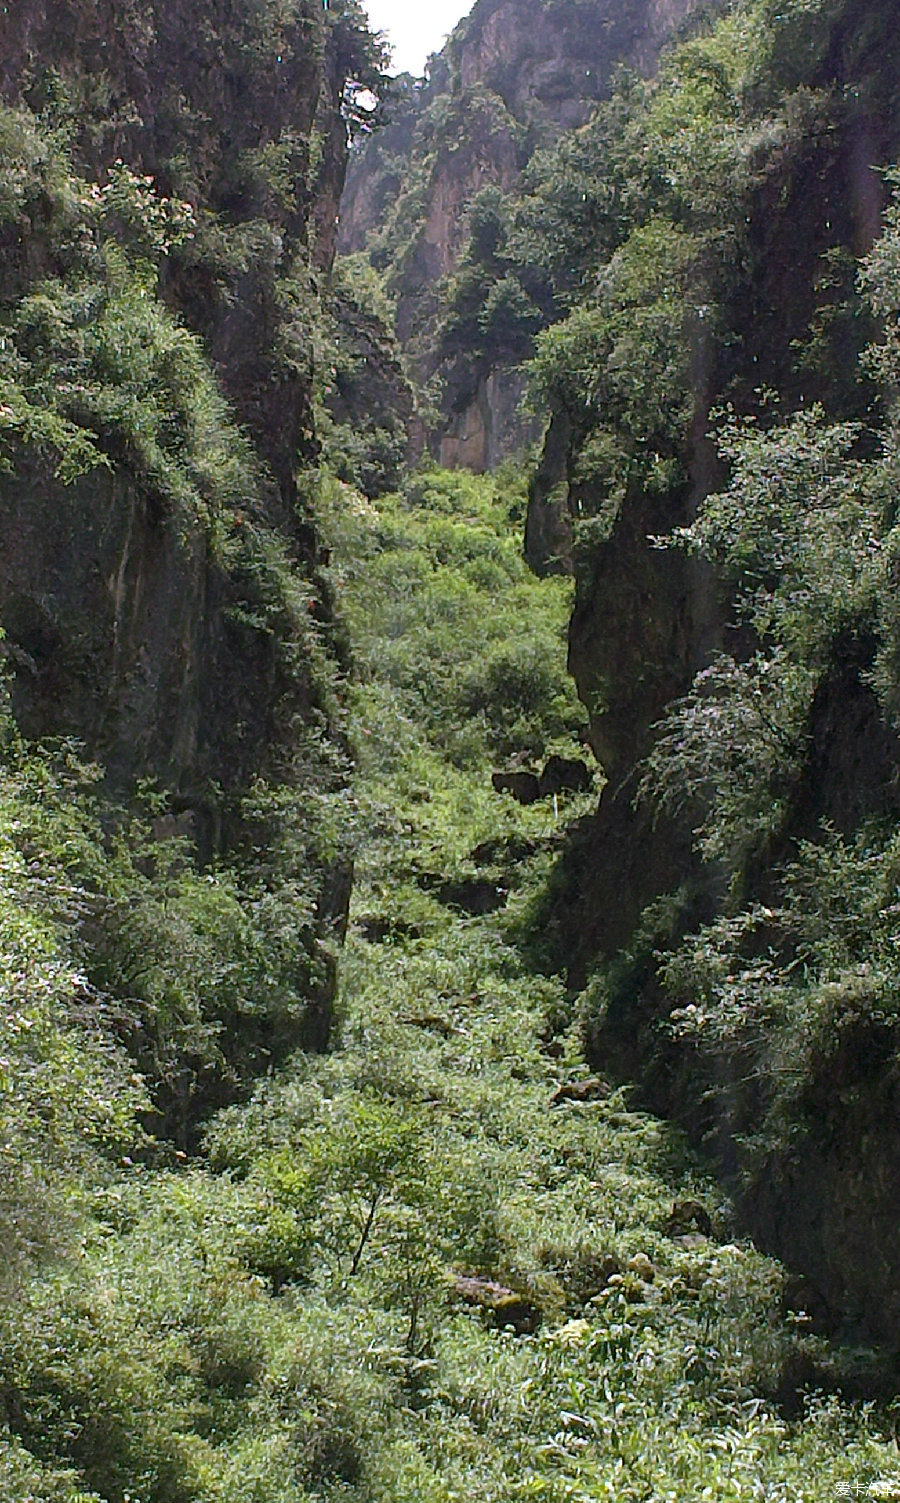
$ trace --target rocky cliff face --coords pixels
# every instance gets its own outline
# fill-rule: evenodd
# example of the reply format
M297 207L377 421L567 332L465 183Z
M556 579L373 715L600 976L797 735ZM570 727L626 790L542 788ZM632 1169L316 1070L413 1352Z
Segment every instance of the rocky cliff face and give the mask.
M654 69L662 44L671 39L690 8L681 0L629 0L599 4L576 0L555 0L526 10L518 0L479 1L451 38L448 48L448 61L461 90L483 85L500 96L516 119L541 118L559 128L574 128L584 123L591 103L605 96L612 74L622 62L648 74Z
M656 546L656 538L693 518L702 499L724 482L727 473L708 437L710 408L725 394L750 406L761 377L771 381L786 406L820 400L829 412L854 418L872 398L871 388L859 384L858 352L866 330L860 310L841 324L848 284L822 277L821 268L844 255L849 266L873 245L885 199L877 168L900 152L893 88L884 60L894 44L865 5L822 7L801 55L809 73L791 78L803 90L817 89L828 119L810 131L800 127L749 191L741 207L747 232L738 276L722 278L720 315L728 339L699 344L688 328L683 380L689 418L681 433L681 476L676 487L631 487L598 540L576 549L577 598L570 631L570 666L591 716L591 740L611 782L595 831L594 879L603 888L605 826L621 818L624 829L639 831L644 821L631 807L638 765L653 743L660 715L716 650L735 640L727 589L696 559ZM563 552L571 548L573 520L602 511L605 495L579 477L586 435L561 411L548 434L542 467L532 488L533 562L541 564L541 539L547 530ZM646 845L636 861L648 878L627 919L616 904L585 897L585 912L573 927L577 970L599 952L613 953L646 901L666 885L665 861L658 865ZM819 322L835 328L835 345L813 363L804 353ZM826 799L846 799L835 776ZM692 297L707 293L698 277Z
M346 157L344 82L378 61L355 14L329 17L315 0L235 8L216 0L190 5L137 0L123 7L98 0L24 0L0 13L0 82L4 195L0 210L4 478L0 526L0 612L16 712L25 734L76 737L124 797L137 779L154 778L189 817L200 855L221 854L246 838L240 802L255 779L268 777L323 791L333 786L341 753L334 721L329 611L304 468L318 453L312 405L319 283L331 260ZM324 867L297 875L319 885L323 939L341 919L334 873ZM312 1031L320 1042L327 1030L327 997L318 994Z
M544 919L574 986L602 973L602 1000L587 1021L595 1061L641 1079L655 1106L680 1115L718 1151L728 1172L745 1176L744 1210L753 1235L808 1276L805 1295L818 1318L896 1343L900 1322L886 1252L896 1239L900 1149L895 1127L896 1031L890 1020L836 990L825 1038L811 1042L791 1136L756 1159L746 1145L759 1131L771 1078L795 1068L770 1040L757 1055L687 1049L660 980L660 956L677 950L685 935L709 935L755 901L774 905L781 873L805 841L856 840L877 823L897 826L897 732L872 692L873 645L865 630L837 641L801 729L797 762L783 784L778 826L743 866L699 857L696 837L705 809L683 799L680 817L654 813L635 796L667 710L720 651L747 658L759 644L737 621L729 585L694 556L657 546L660 536L691 523L704 497L728 481L706 438L710 407L726 397L764 426L773 420L758 403L757 387L772 382L787 412L818 401L832 418L872 418L878 405L857 364L858 350L872 330L854 293L853 266L877 235L885 196L877 168L898 157L896 38L889 19L872 4L816 6L773 65L789 125L766 167L748 182L737 213L739 249L711 287L698 270L688 301L716 314L728 336L700 342L690 319L682 326L684 407L676 484L624 483L614 504L609 489L587 477L585 456L619 397L611 385L609 405L590 419L559 405L533 489L529 539L535 562L571 558L578 586L570 637L570 664L591 717L591 741L610 779L597 812L582 823ZM684 1007L704 1010L703 976L698 966L681 996ZM756 958L775 939L754 935ZM741 783L736 755L730 784Z
M523 387L515 373L517 359L502 348L489 351L476 369L458 367L466 342L440 341L438 325L466 246L469 208L484 190L514 193L535 151L586 121L594 104L608 93L613 72L621 63L650 73L662 47L693 8L693 0L553 0L537 5L518 0L480 0L461 22L424 82L400 81L395 122L352 161L341 209L339 249L350 252L367 245L397 301L396 329L414 379L423 388L436 377L441 381L440 417L432 427L429 441L443 463L485 470L539 436L540 425L518 412Z
M298 441L310 422L303 380L285 388L285 375L271 369L275 316L272 295L276 273L284 275L308 246L314 207L329 190L309 166L314 124L327 138L340 103L339 85L327 76L324 29L315 5L290 6L284 23L270 5L262 8L256 25L211 2L200 7L138 3L124 10L111 4L33 2L8 8L0 20L0 91L5 100L66 115L75 131L75 157L90 179L101 184L118 161L151 178L158 192L186 201L218 228L220 244L203 234L163 266L163 294L203 335L230 397L287 484ZM221 242L254 223L262 240L255 255L228 258ZM338 181L330 186L332 200L339 191L344 163L327 160ZM279 170L267 174L267 160Z

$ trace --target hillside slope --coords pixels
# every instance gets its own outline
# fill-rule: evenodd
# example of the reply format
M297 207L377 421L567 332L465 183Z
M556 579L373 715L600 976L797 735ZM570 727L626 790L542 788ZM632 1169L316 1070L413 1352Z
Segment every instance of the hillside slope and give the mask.
M573 985L592 975L584 1005L594 1056L642 1078L655 1105L684 1115L743 1179L749 1226L812 1276L822 1308L895 1341L900 1328L886 1250L895 1240L900 1147L895 1124L896 1028L891 964L881 946L894 896L892 844L898 815L892 588L896 208L887 211L884 166L899 154L894 29L873 5L820 3L789 12L741 4L706 34L676 50L649 87L619 98L576 142L565 142L525 214L575 248L557 273L572 293L570 315L542 336L533 376L555 415L532 496L531 553L540 563L542 537L573 562L577 586L569 662L591 716L591 741L610 781L597 813L580 828L548 916ZM579 184L596 219L593 244L567 203ZM846 944L827 925L835 911L847 915Z

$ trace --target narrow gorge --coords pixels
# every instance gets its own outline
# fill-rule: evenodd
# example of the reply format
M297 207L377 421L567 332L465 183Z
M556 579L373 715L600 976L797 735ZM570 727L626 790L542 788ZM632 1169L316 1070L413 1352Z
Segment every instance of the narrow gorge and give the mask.
M900 47L890 11L867 0L477 0L420 78L390 76L387 50L357 0L12 0L0 9L0 1275L0 1503L670 1503L900 1498L898 1431L900 712L896 500L900 303Z

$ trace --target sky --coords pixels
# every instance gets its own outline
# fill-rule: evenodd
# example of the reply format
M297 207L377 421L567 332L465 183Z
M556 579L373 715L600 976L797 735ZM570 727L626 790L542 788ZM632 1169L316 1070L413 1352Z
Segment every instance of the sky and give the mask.
M393 49L392 71L407 71L419 76L423 73L427 57L441 48L447 35L461 18L471 10L474 0L363 0L373 30L386 32Z

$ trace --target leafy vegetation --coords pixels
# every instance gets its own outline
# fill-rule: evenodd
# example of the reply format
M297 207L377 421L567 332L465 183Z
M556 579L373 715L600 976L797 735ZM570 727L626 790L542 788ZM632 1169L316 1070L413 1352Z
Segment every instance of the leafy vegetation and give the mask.
M330 328L326 384L317 421L328 472L370 496L386 493L399 483L410 442L410 423L414 406L412 388L402 369L397 343L392 333L394 311L377 273L362 256L345 256L337 261L329 288Z
M90 47L63 45L86 22L80 5L52 7L53 36L21 35L22 71L0 114L0 227L5 259L0 301L0 457L4 489L4 646L12 708L21 726L71 733L71 743L31 746L3 722L14 811L9 814L12 860L47 861L44 944L67 1008L84 1023L85 1072L109 1057L134 1074L148 1125L186 1149L201 1118L298 1044L326 1037L340 903L324 891L347 868L346 759L337 694L340 669L312 535L302 514L316 483L307 464L315 452L309 348L325 326L311 280L307 208L295 194L313 194L312 126L322 98L325 48L337 73L352 66L358 87L372 83L380 53L357 7L264 6L230 19L214 6L196 20L196 46L173 50L183 85L183 139L173 141L170 82L160 83L148 37L171 49L170 17L152 9L125 17L126 56L111 44L102 78ZM266 136L254 166L238 148L214 170L206 150L225 126L214 110L190 117L187 100L208 85L196 72L198 55L210 65L229 57L251 93L271 60L296 66L298 94L252 127ZM118 85L157 99L154 119L137 118L110 149L111 77L121 68ZM255 391L295 393L284 435L261 431ZM269 349L256 345L254 307L264 303ZM217 322L224 302L237 335L223 346ZM247 123L231 115L235 143ZM65 1051L69 1032L45 1048Z
M133 163L111 160L107 130L145 129L117 113L110 72L39 69L20 104L0 112L0 235L9 254L0 307L0 435L8 495L80 519L109 484L139 498L159 549L200 558L231 673L222 700L229 765L103 767L75 740L28 738L16 718L47 665L12 613L0 731L0 1503L429 1503L815 1499L852 1490L900 1498L891 1359L840 1342L865 1329L865 1310L832 1310L745 1239L728 1196L686 1140L606 1068L598 1022L627 996L635 1041L678 1069L751 1189L843 1161L848 1122L859 1149L848 1170L858 1196L881 1184L895 1116L898 970L896 479L900 206L856 273L836 227L806 304L779 339L780 401L747 375L760 339L738 293L762 256L746 211L791 188L789 171L840 113L822 80L836 5L742 0L669 56L653 82L625 78L587 126L548 148L492 89L432 106L420 124L426 164L387 224L380 257L415 258L428 171L481 135L532 161L520 200L489 185L471 199L459 256L432 309L462 388L496 361L529 361L534 403L567 422L567 508L578 524L577 579L532 577L520 554L530 475L512 463L488 477L403 465L412 399L389 336L384 283L357 259L336 276L330 324L317 304L329 226L311 228L330 149L318 72L329 47L347 129L364 130L381 59L358 6L279 4L198 15L176 131L169 92ZM602 776L584 747L589 723L566 669L566 626L638 501L637 540L649 557L702 565L724 601L720 640L693 660L630 786L653 817L692 830L696 855L644 911L627 948L576 999L546 960L547 876L591 826ZM259 139L247 125L276 72L308 112L298 132L279 114ZM209 61L228 59L236 84L233 151L207 110ZM717 481L700 484L709 397L726 383L731 404L715 417ZM126 14L136 67L162 13ZM539 10L591 28L591 5L548 0ZM334 1020L330 1014L353 857L356 872ZM555 758L575 767L577 793L539 776ZM858 367L829 370L882 328ZM374 362L385 389L365 407Z
M716 1148L757 1228L819 1275L830 1316L883 1335L874 1306L895 1308L881 1257L897 1188L895 1133L896 980L887 936L894 920L897 813L896 416L897 363L896 38L877 8L855 0L739 1L695 10L651 78L620 70L579 129L549 130L532 48L548 13L560 18L551 53L567 26L601 29L589 4L531 7L527 34L495 46L496 5L482 2L458 32L407 130L407 168L369 252L398 298L398 331L421 371L444 378L438 426L454 451L463 413L507 421L484 380L503 366L526 372L534 415L552 419L532 494L529 548L537 566L575 569L570 660L610 788L594 818L579 825L531 917L548 960L584 990L578 1009L595 1064L642 1076L646 1103L677 1113ZM522 663L508 663L460 708L498 705ZM839 1228L836 1206L870 1230L866 1245ZM524 720L498 754L533 746ZM882 1198L866 1196L877 1163L888 1164ZM624 5L609 26L649 18Z
M854 1028L893 1039L895 981L886 932L892 929L895 898L893 809L880 756L893 756L893 683L894 433L890 421L874 449L854 424L831 424L813 407L764 429L730 422L719 437L733 474L728 490L706 498L694 523L677 533L677 544L705 555L735 581L737 619L759 646L750 659L719 658L696 678L690 694L670 708L645 770L644 793L663 806L703 809L695 831L705 860L717 860L729 876L731 900L723 915L691 937L665 964L664 984L679 1004L677 1030L727 1054L736 1048L755 1057L763 1096L771 1099L770 1137L758 1123L766 1147L796 1133L806 1114L802 1102L827 1083L845 1031ZM854 807L827 807L827 786L808 798L822 733L817 723L840 682L846 700L855 695L861 718L852 732L872 748L868 782ZM889 281L895 230L890 226L861 276L871 286L874 266ZM759 852L781 854L760 902ZM889 349L879 344L869 354L870 364L885 366ZM839 721L827 733L838 739L848 734ZM806 802L805 826L797 819Z
M365 526L365 511L354 524L354 511L339 524L353 542L343 544L346 561L339 585L344 614L357 642L358 669L371 695L372 736L389 745L398 715L421 727L430 751L460 765L484 765L485 758L506 759L576 749L584 715L570 684L558 671L566 620L566 583L561 580L538 595L522 557L516 526L525 508L523 477L513 467L498 474L494 493L472 477L427 470L410 478L402 495L380 501L375 530ZM386 713L390 730L381 730L380 720Z
M327 511L334 583L355 648L354 735L359 747L357 887L342 973L340 1041L329 1055L296 1054L207 1124L203 1144L189 1160L136 1126L145 1088L114 1033L124 980L107 961L108 1007L80 1020L78 968L127 943L142 969L181 987L173 1008L185 1026L185 989L194 984L207 1009L228 992L264 1005L276 955L228 873L197 883L174 837L147 868L135 823L105 835L91 816L91 772L22 746L8 774L10 940L28 923L19 1015L52 964L52 1034L37 1020L3 1047L19 1125L45 1122L55 1144L40 1185L26 1179L15 1192L40 1223L7 1266L0 1363L5 1430L0 1448L0 1498L64 1502L305 1503L305 1499L489 1499L735 1497L762 1484L770 1497L816 1498L824 1486L893 1476L895 1445L878 1417L797 1388L830 1385L837 1356L784 1318L781 1270L734 1236L730 1209L672 1129L635 1109L627 1094L589 1076L558 980L530 973L516 944L534 882L583 796L522 806L490 786L495 754L525 721L535 747L570 746L580 720L565 678L562 634L570 585L525 575L509 521L523 502L514 472L490 481L426 470L375 504L335 483ZM483 646L489 662L515 637L541 643L543 670L460 737L460 708L448 689ZM479 881L501 891L506 906L478 917L463 905ZM62 1107L48 1114L41 1064L66 1049L66 1076L51 1076ZM6 1147L20 1174L37 1144L31 1136ZM68 1208L65 1228L47 1195L53 1186ZM163 1018L165 991L148 996ZM788 1394L798 1417L778 1414Z
M572 648L597 747L608 747L620 811L600 810L594 860L628 842L640 892L626 924L581 911L599 930L582 1012L598 1058L608 1049L642 1071L649 1093L710 1137L772 1237L804 1218L803 1181L838 1199L870 1172L857 1134L869 1104L887 1099L897 1063L894 969L883 939L893 923L897 737L894 642L897 202L890 202L862 257L846 214L847 154L862 90L885 153L897 154L889 83L873 16L830 4L775 9L749 1L699 23L696 35L672 49L651 81L624 79L587 127L531 161L525 198L512 212L508 246L542 265L555 297L555 321L538 335L530 369L537 407L550 406L569 434L561 478L579 582ZM866 1253L852 1254L838 1234L834 1248L805 1246L807 1267L817 1266L834 1314L865 1325ZM843 23L861 27L853 44L842 42ZM874 147L865 168L877 201ZM829 1239L829 1216L823 1212L815 1238Z

